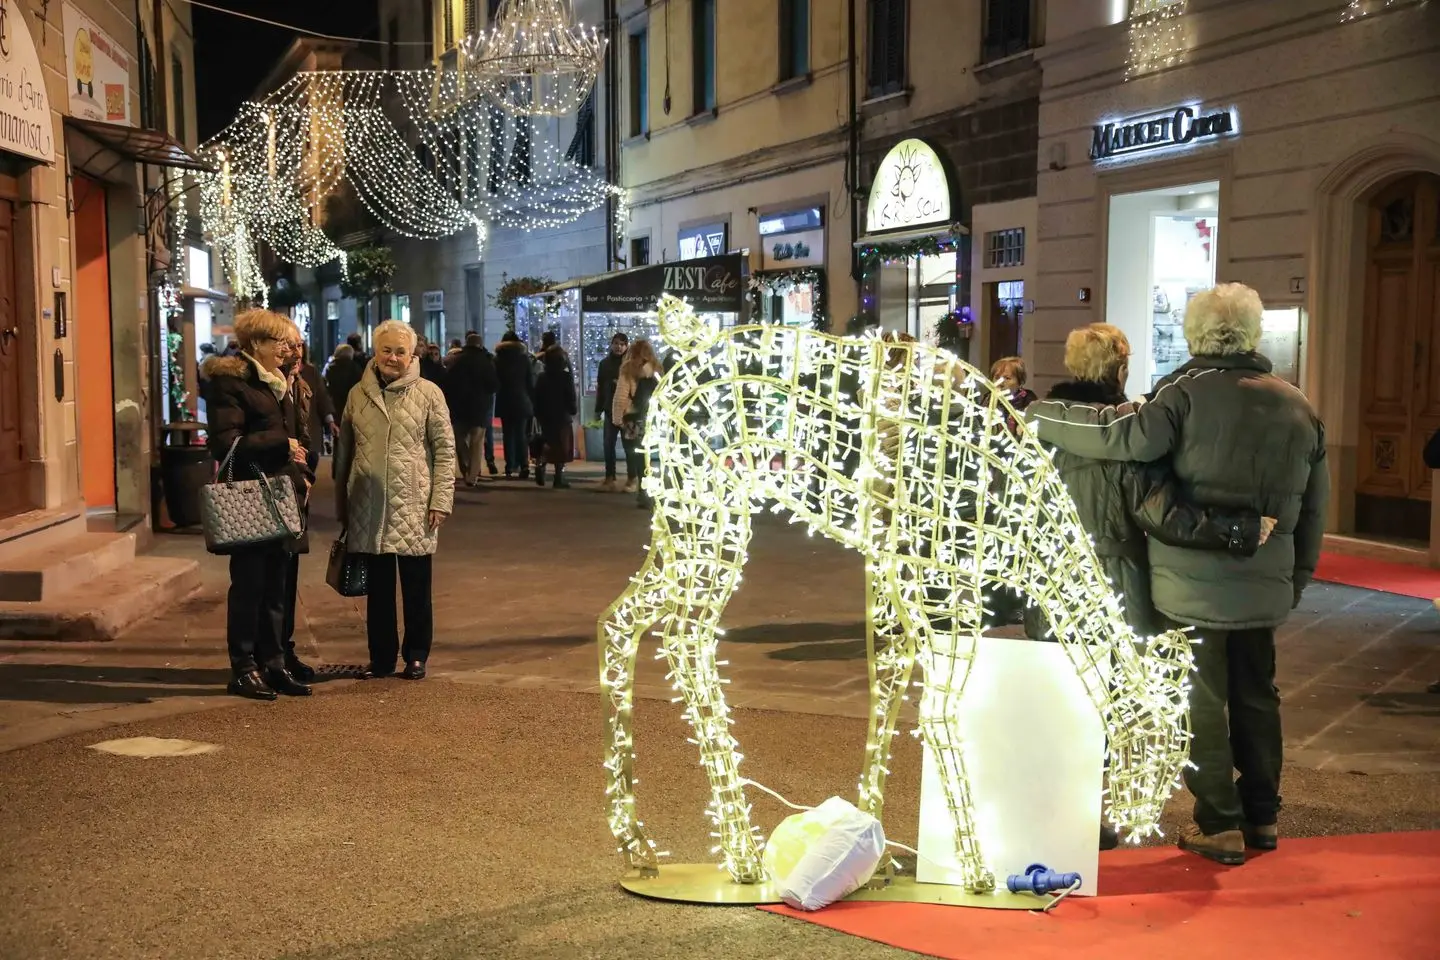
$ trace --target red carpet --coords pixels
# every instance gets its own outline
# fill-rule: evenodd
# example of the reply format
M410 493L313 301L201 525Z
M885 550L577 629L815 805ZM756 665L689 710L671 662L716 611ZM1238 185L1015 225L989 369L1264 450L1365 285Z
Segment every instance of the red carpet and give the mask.
M1154 960L1381 960L1440 956L1440 831L1285 840L1278 851L1253 857L1244 867L1226 869L1172 847L1125 849L1101 854L1100 897L1068 899L1047 916L1020 910L992 910L922 904L840 903L811 914L781 906L760 908L908 950L954 960Z
M1324 581L1429 600L1440 597L1440 569L1387 562L1328 552L1323 552L1314 578Z

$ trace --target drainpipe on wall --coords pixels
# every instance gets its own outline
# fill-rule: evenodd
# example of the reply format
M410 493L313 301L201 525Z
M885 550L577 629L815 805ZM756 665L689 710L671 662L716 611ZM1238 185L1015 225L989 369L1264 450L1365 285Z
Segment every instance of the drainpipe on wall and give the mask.
M605 177L607 182L618 185L620 181L620 169L618 90L618 63L619 25L617 0L605 0L605 13L606 31L609 38L605 55L605 112ZM606 273L614 270L617 264L619 235L616 225L617 201L613 195L606 195Z
M849 0L848 7L849 144L847 162L847 184L850 194L850 242L851 276L857 287L862 278L858 253L855 243L859 237L859 144L860 138L858 96L858 63L856 29L857 13L856 0ZM860 296L857 288L857 313L859 312ZM837 332L844 333L846 329L842 328Z

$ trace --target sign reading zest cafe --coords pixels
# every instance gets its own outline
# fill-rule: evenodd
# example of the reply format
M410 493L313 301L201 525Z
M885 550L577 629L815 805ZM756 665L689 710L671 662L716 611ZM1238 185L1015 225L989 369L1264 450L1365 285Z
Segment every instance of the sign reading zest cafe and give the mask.
M1229 109L1201 114L1195 107L1183 106L1166 113L1108 123L1094 126L1090 154L1092 161L1100 161L1231 136L1237 132L1234 111Z

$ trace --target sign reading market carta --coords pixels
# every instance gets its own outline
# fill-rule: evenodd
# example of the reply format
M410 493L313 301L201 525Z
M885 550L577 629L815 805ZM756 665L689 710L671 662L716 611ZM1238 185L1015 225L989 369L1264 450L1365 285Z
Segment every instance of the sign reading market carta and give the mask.
M1198 107L1182 106L1166 112L1094 125L1089 158L1097 162L1113 158L1184 146L1235 135L1238 131L1234 109L1227 109L1203 114Z

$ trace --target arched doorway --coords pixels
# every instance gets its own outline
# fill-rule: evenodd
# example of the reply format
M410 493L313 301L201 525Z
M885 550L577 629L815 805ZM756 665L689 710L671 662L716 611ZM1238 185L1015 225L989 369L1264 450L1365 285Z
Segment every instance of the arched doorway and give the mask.
M1420 458L1425 442L1440 426L1440 175L1418 172L1389 183L1371 197L1366 208L1364 305L1361 320L1362 343L1354 531L1362 536L1428 542L1430 526L1431 474Z

